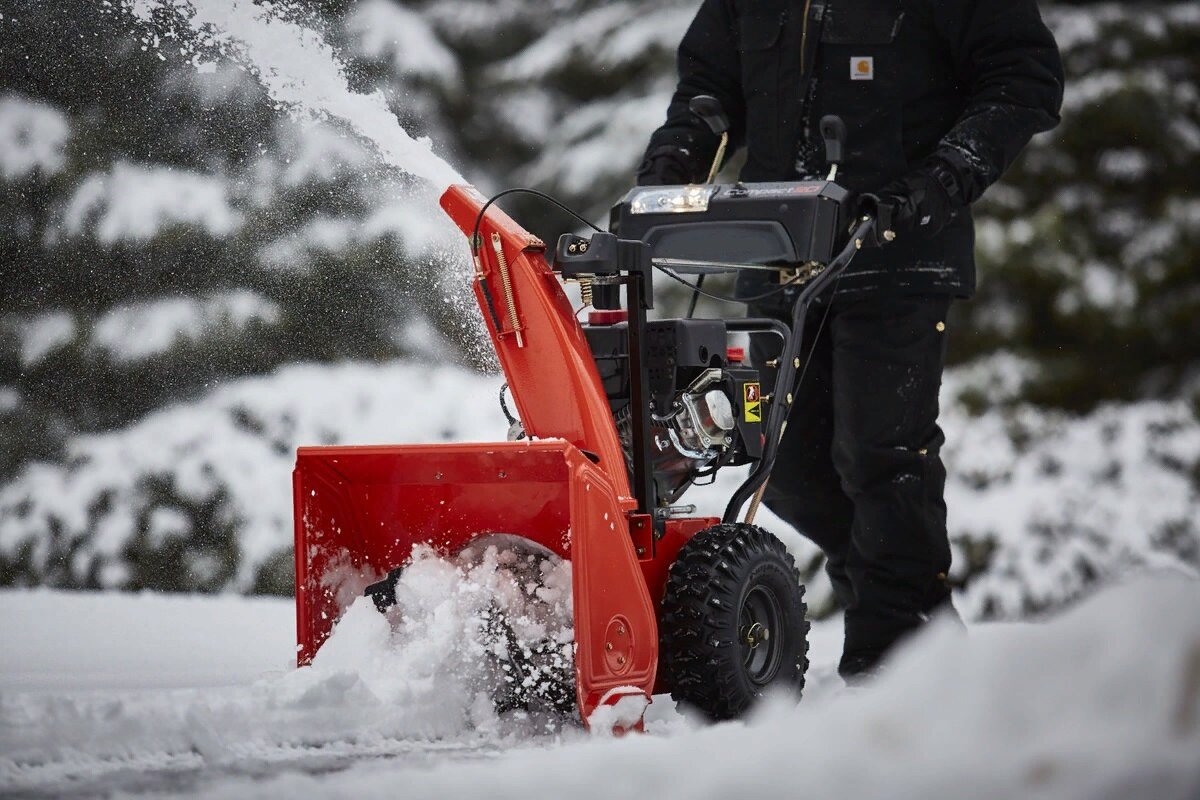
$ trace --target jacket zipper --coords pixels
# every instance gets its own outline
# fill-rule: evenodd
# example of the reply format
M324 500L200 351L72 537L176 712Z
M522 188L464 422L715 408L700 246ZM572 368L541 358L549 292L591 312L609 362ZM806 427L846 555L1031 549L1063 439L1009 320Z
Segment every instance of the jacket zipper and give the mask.
M800 58L801 76L805 73L807 37L808 33L810 8L812 0L805 0L803 15Z

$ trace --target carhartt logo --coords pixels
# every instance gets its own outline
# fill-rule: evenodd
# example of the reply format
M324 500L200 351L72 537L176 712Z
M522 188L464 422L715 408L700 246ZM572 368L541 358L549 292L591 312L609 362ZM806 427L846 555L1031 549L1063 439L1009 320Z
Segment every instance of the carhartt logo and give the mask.
M851 57L850 64L851 80L873 80L874 76L874 70L873 57L859 56Z

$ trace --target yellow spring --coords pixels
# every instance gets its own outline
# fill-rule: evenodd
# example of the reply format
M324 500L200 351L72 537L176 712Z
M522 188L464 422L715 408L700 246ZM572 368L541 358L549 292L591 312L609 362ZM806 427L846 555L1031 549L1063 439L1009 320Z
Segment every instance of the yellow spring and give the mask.
M522 348L524 344L515 303L507 259L504 253L500 237L497 233L493 233L491 238L496 257L502 284L502 290L511 329L514 335L518 348Z

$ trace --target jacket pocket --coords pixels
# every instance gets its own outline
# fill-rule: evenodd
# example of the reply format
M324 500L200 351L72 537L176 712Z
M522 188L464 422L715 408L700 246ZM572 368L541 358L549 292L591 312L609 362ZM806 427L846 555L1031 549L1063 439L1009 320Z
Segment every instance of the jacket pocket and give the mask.
M819 114L835 114L842 117L847 127L846 154L841 182L854 191L873 191L907 171L908 165L903 146L902 64L897 63L898 53L895 41L904 17L901 0L838 0L829 4L821 32L818 102Z
M738 14L738 46L741 63L741 80L746 107L746 142L749 159L766 167L775 161L779 144L779 126L780 73L782 61L781 41L787 7L783 3L769 2L754 2Z
M903 20L902 0L838 0L826 8L821 37L822 43L835 44L887 44L893 42Z

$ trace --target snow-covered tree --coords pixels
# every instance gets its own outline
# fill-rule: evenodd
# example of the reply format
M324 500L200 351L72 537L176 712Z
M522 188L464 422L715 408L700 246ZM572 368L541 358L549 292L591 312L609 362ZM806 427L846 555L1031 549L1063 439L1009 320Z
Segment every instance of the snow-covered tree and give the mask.
M295 445L371 438L490 436L484 411L429 424L405 420L403 389L416 379L396 358L485 364L469 314L448 300L463 276L450 272L429 223L431 200L410 176L382 167L371 145L331 122L308 124L291 119L237 63L153 36L86 0L64 0L0 17L0 493L0 583L288 592L290 561L286 468ZM1077 4L1043 7L1064 52L1068 79L1063 125L1040 138L979 205L980 293L953 313L945 415L952 534L964 608L975 616L1016 616L1058 605L1132 564L1200 571L1200 272L1200 200L1200 96L1196 93L1200 19L1189 3ZM599 222L628 185L647 136L661 122L674 81L674 51L697 0L338 0L274 5L321 30L341 58L354 89L381 92L407 132L424 136L484 193L517 184L548 191ZM573 227L575 222L535 201L511 197L503 205L543 239ZM455 396L490 394L492 383L442 377ZM317 389L325 379L355 398L352 410L329 403ZM813 607L821 607L820 558L797 544L815 586ZM660 313L678 313L684 293L662 286ZM384 366L319 366L344 359Z

